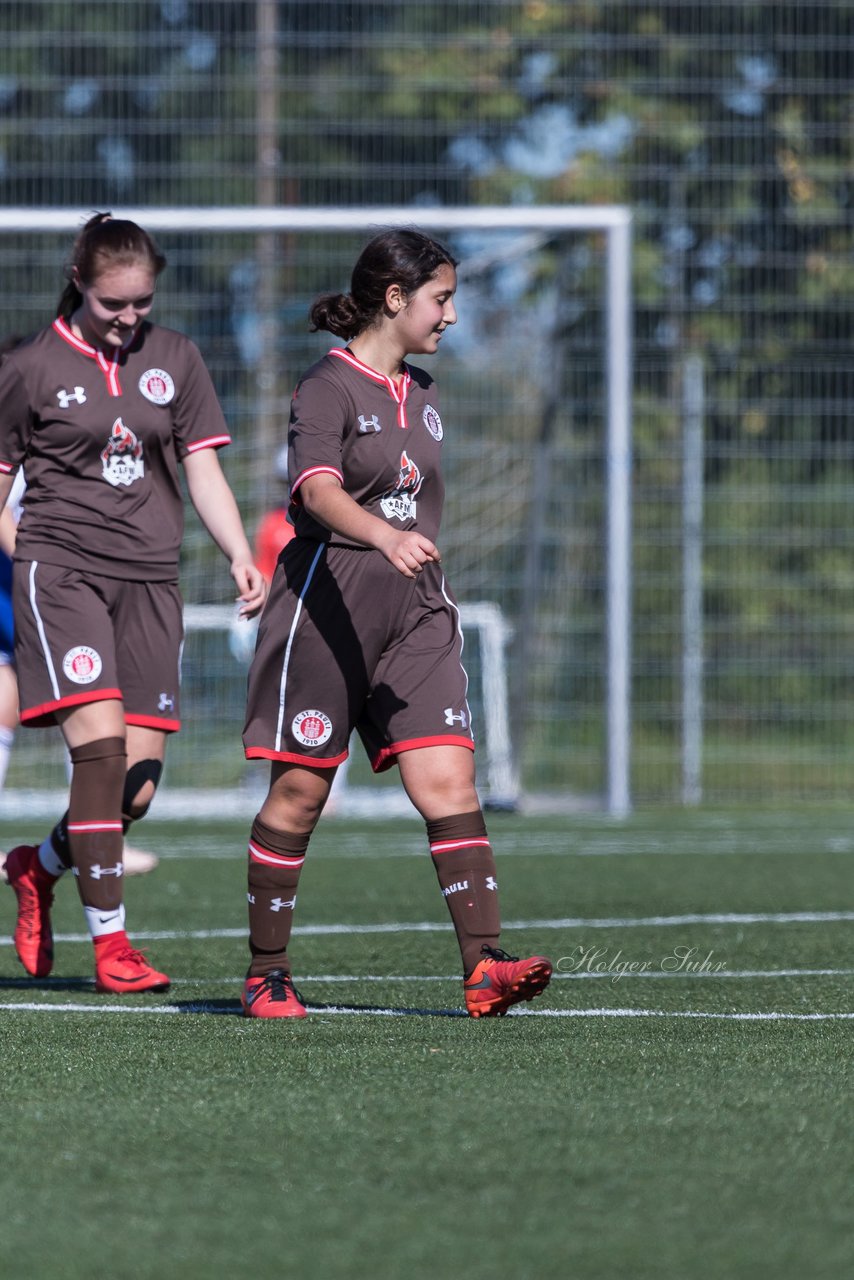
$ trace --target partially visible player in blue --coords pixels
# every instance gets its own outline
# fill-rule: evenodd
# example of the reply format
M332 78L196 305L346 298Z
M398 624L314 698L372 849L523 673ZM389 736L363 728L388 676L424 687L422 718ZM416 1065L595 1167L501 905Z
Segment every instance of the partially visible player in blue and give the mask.
M12 559L24 485L22 474L14 484L6 505L0 514L0 791L4 785L18 722L18 693L14 662L14 627L12 597ZM21 340L19 335L9 335L0 341L0 362L6 353L14 349ZM0 852L0 872L5 868L5 856Z
M311 326L346 339L304 374L293 398L289 434L289 469L296 536L283 550L274 574L250 675L244 744L247 757L272 761L270 790L254 822L249 843L248 889L251 961L241 1000L247 1017L302 1017L307 1010L294 989L287 952L300 874L313 830L327 801L336 769L346 759L351 731L358 732L376 772L397 765L407 795L426 822L430 851L460 944L467 1011L474 1017L502 1015L516 1002L531 999L546 987L553 967L542 955L520 960L500 950L496 866L477 794L458 606L444 576L436 543L444 498L441 462L444 433L435 383L427 372L408 363L406 356L435 354L446 328L455 323L456 262L444 247L417 230L388 230L371 239L354 267L350 293L323 296L310 309Z
M20 513L20 503L24 486L22 475L13 488L6 506L0 514L0 791L3 787L18 723L18 694L14 663L14 624L12 600L12 556L14 551L16 526Z

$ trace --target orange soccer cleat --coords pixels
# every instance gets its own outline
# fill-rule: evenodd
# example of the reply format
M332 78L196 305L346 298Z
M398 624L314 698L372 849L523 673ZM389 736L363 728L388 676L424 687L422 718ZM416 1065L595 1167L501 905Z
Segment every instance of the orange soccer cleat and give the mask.
M542 993L548 984L552 973L552 963L542 955L519 960L500 949L485 945L481 948L484 956L464 983L465 1004L469 1015L474 1018L503 1016L512 1005L521 1001L529 1001Z
M29 975L40 978L49 976L53 965L53 939L50 916L55 878L43 869L38 859L38 846L21 845L11 850L6 859L5 869L9 884L17 896L17 916L14 934L14 943L17 955Z
M165 991L170 985L170 978L151 967L143 953L133 948L126 936L122 934L122 941L110 946L96 946L96 964L95 987L97 992L119 994L131 992Z
M291 976L278 969L260 977L248 976L245 982L242 994L242 1003L244 1015L248 1017L268 1018L305 1017L307 1010L293 984Z

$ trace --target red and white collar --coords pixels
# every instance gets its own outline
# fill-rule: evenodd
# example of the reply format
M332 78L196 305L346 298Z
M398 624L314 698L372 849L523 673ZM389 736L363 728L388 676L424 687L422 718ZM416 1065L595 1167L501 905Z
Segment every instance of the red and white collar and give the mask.
M398 407L397 419L399 428L407 429L408 425L405 407L412 380L406 365L403 366L404 374L399 386L389 376L382 374L360 361L349 350L340 348L332 348L328 354L342 360L353 368L379 385L385 386Z
M118 374L119 356L129 346L136 336L137 329L110 360L104 353L77 337L63 318L59 317L53 321L52 327L59 337L84 356L95 360L105 376L108 393L111 397L119 397L123 394Z

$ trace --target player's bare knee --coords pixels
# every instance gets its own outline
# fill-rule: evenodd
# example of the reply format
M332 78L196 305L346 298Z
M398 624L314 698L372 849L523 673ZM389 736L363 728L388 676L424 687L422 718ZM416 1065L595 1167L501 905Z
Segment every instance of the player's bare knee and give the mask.
M451 777L434 778L415 781L408 779L406 788L410 799L423 818L430 820L452 814L474 812L480 809L480 803L475 787L462 779Z
M313 831L323 809L323 804L306 797L292 796L287 798L268 796L260 811L259 815L263 821L274 829L295 831L304 833Z
M328 797L334 771L317 770L293 766L285 766L274 769L269 792L259 815L264 822L275 829L307 832L313 830L321 814Z

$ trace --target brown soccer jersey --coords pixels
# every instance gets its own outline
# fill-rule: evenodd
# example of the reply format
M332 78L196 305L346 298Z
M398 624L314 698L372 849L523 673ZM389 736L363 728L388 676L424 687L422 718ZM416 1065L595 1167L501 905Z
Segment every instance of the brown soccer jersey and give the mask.
M8 355L0 367L0 473L13 473L23 464L28 488L16 546L16 557L131 580L176 581L183 528L183 504L177 465L188 453L229 443L230 436L208 373L194 344L182 334L145 322L125 349L109 357L76 337L60 318Z
M293 400L289 433L289 473L292 479L293 518L298 535L322 541L337 540L302 509L298 489L309 476L325 472L337 475L345 490L360 506L401 530L417 529L433 541L437 537L445 493L440 468L443 430L433 381L425 371L407 365L401 387L357 360L349 351L335 348L309 370L299 384Z
M442 427L433 381L424 371L409 367L400 387L342 350L333 351L311 369L298 386L291 411L289 472L293 477L293 514L298 535L281 554L263 616L249 682L244 744L246 756L332 768L346 759L350 730L357 727L375 771L390 767L402 751L439 744L473 747L458 607L439 566L429 562L415 579L406 578L376 550L349 546L309 516L299 502L299 487L310 475L335 474L348 494L369 512L401 529L416 528L432 540L438 535L443 499L441 468Z

